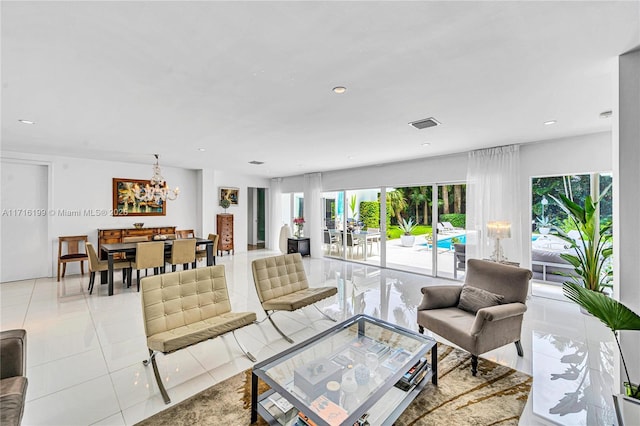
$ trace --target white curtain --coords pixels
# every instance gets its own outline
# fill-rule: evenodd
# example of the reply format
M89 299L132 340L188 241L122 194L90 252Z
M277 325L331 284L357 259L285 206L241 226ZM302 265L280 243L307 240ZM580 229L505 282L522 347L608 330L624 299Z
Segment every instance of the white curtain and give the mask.
M280 229L283 225L281 218L282 218L282 192L281 188L282 178L273 178L270 183L269 194L270 215L269 224L269 249L275 250L279 250Z
M519 210L520 202L518 171L519 167L519 146L512 145L474 151L470 152L467 175L466 210L467 241L466 254L467 259L472 258L487 259L491 257L495 247L495 240L487 237L487 223L493 221L508 222L511 226L511 237L499 240L506 261L522 262L522 215Z
M310 237L310 245L311 257L319 258L323 257L322 245L323 241L322 216L322 184L321 173L304 174L304 218L305 218L304 233L305 237Z

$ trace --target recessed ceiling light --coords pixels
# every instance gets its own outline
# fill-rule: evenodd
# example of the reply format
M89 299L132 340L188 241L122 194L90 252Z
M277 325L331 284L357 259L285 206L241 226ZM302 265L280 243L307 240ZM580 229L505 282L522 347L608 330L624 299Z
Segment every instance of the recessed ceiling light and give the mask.
M198 151L203 152L207 151L206 150L205 148L198 148Z
M602 118L610 118L612 115L612 111L610 110L606 111L604 111L599 114L599 117Z
M35 124L35 122L34 121L19 119L18 121L24 124Z
M351 156L346 157L350 160L355 159L353 158L355 157Z
M338 94L342 94L346 92L346 87L342 86L337 86L332 89L334 93Z
M544 125L553 125L557 123L557 121L555 120L548 120L550 121L546 121L545 120Z
M427 142L423 143L422 142L421 146L426 147L431 145L431 143Z

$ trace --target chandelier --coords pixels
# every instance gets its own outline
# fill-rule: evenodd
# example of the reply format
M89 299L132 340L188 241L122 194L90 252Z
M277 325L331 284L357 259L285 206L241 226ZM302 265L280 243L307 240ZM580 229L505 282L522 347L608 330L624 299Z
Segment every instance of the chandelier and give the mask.
M173 191L169 188L167 183L161 174L159 163L159 154L154 154L156 162L153 166L153 176L150 181L150 184L146 184L144 188L141 187L137 184L134 185L133 191L136 199L143 201L149 202L153 201L156 204L160 204L160 201L171 200L175 200L179 194L179 189L177 186Z

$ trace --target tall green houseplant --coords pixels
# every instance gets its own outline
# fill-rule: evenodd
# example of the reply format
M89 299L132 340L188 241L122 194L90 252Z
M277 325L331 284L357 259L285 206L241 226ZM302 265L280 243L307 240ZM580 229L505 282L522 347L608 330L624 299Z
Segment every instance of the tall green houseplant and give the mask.
M551 196L568 215L570 220L581 234L581 239L576 241L563 234L559 235L568 241L575 250L575 254L562 252L561 257L567 261L574 267L575 273L571 275L573 281L589 290L600 292L606 287L611 287L612 271L606 268L608 261L612 255L611 234L611 223L600 224L597 212L599 202L609 189L608 187L595 203L590 196L586 196L583 207L561 194L558 198Z
M608 327L613 333L620 352L623 366L626 375L628 386L625 384L628 395L634 398L640 398L640 394L639 387L631 382L627 367L618 338L618 332L622 330L640 330L640 316L621 303L599 292L590 291L575 283L567 282L563 284L563 291L565 296L582 307L592 315L596 317ZM636 351L634 359L638 360L638 351Z

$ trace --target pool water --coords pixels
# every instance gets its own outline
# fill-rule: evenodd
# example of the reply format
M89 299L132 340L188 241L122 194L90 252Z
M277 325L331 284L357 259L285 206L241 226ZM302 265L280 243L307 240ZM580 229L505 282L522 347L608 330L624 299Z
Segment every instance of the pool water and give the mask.
M462 244L466 244L466 233L458 236L454 236L447 238L438 240L437 244L438 248L446 249L450 249L453 247L453 243L450 241L454 238L457 238L457 242ZM535 241L540 235L532 235L532 241ZM423 243L422 246L426 246L431 247L431 244Z

